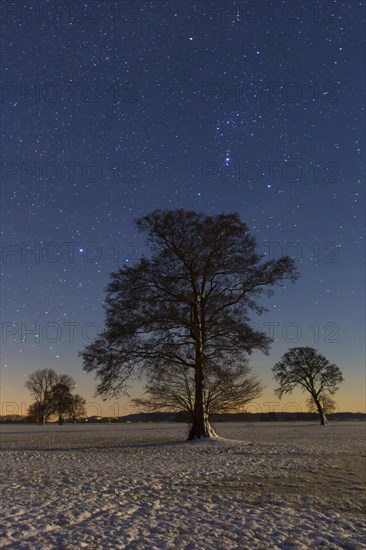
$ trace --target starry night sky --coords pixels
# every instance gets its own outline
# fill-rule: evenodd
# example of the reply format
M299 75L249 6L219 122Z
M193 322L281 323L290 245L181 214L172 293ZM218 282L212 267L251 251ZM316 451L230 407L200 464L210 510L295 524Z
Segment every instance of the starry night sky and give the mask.
M1 153L2 169L2 387L3 413L31 399L23 384L33 370L47 367L72 375L88 402L102 403L93 396L95 381L83 372L77 355L103 325L103 300L110 273L123 263L136 261L145 248L133 225L134 219L156 208L188 208L211 214L237 211L256 237L259 248L270 258L286 253L297 258L301 279L263 302L270 311L254 321L275 339L269 358L255 351L250 364L267 385L259 404L265 411L276 402L270 368L290 346L307 345L317 348L342 369L346 381L336 396L340 411L364 409L364 278L363 267L364 188L362 170L364 163L364 49L364 3L359 1L281 1L271 2L172 0L95 1L4 1L1 7L2 42L1 83L2 131ZM104 414L125 414L130 410L126 397L116 404L102 404ZM304 406L304 396L299 392L288 399Z

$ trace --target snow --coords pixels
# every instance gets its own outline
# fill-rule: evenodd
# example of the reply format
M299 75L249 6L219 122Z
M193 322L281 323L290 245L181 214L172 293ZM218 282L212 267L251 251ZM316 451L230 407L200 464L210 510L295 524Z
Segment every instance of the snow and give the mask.
M365 424L361 422L338 422L325 427L312 423L268 423L217 424L214 429L225 438L200 442L183 442L189 430L182 424L129 424L43 426L1 425L2 528L0 547L16 549L175 549L277 549L288 550L318 548L358 550L365 548Z

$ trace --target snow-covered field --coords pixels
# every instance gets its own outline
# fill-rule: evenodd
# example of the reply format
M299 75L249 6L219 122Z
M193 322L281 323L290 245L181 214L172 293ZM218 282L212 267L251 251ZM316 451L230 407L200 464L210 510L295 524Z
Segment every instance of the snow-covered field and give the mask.
M200 443L183 443L187 430L186 425L170 424L49 425L43 426L1 425L2 530L0 546L4 548L44 550L51 549L232 549L365 549L365 424L360 422L331 423L327 428L313 423L260 423L218 424L216 429L220 435L237 440Z

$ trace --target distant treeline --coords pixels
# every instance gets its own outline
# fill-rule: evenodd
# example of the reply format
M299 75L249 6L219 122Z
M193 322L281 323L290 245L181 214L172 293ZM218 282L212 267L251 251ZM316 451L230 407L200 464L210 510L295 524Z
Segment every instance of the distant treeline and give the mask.
M317 413L297 412L270 412L266 413L248 413L226 414L214 414L211 418L212 422L254 422L269 421L273 422L294 421L317 421L318 417ZM190 423L190 415L182 413L156 412L154 413L138 413L120 417L109 417L91 416L79 421L79 423L125 423L158 422L175 422ZM333 421L342 421L353 420L366 421L366 413L337 412L339 413L328 414L328 420ZM14 415L4 415L0 417L0 423L32 423L28 416ZM65 421L65 423L73 423L70 421Z

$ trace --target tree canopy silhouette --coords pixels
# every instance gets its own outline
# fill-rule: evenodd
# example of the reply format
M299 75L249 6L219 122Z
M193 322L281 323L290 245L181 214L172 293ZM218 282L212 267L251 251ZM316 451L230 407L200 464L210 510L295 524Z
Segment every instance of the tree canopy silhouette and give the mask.
M219 214L215 216L180 209L169 211L156 210L134 222L144 236L152 252L150 258L142 257L135 265L122 267L112 275L107 289L105 330L81 354L85 371L96 373L98 381L97 393L105 398L118 395L127 390L128 381L133 375L186 368L192 371L194 379L193 416L190 438L214 436L205 410L205 374L212 365L224 365L228 369L239 364L246 365L247 357L255 348L268 353L270 340L264 333L254 329L250 324L249 312L260 314L267 310L257 301L261 296L270 294L270 288L284 280L294 281L297 276L293 260L287 257L266 261L257 251L255 239L237 214Z

